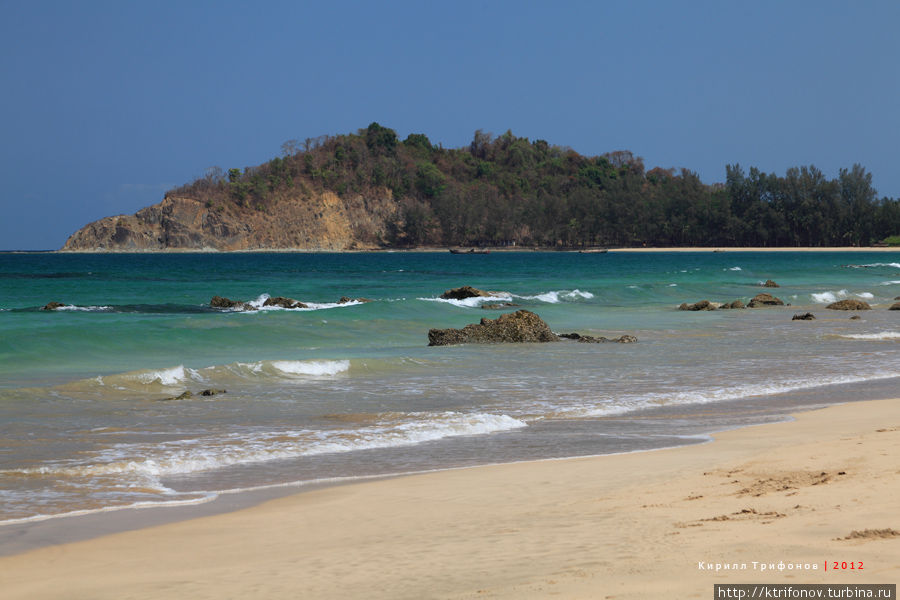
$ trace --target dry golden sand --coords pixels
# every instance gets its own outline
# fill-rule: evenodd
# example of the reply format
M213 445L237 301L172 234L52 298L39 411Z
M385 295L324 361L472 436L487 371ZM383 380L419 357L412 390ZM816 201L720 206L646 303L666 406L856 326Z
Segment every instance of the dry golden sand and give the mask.
M246 510L51 547L0 559L0 596L6 599L242 598L584 598L711 598L714 583L898 583L900 574L900 460L900 399L842 405L799 415L795 422L753 427L718 434L714 443L646 453L472 468L324 489L276 500ZM818 564L818 570L753 570L753 562ZM699 563L748 564L744 571L698 569ZM833 571L831 561L862 563L863 570Z

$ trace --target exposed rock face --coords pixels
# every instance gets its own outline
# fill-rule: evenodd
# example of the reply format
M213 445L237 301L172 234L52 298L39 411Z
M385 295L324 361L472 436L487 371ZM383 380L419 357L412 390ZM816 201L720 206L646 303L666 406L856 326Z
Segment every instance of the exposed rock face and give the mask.
M248 206L240 207L234 204L208 206L192 198L168 197L158 204L141 209L133 215L122 215L104 218L86 225L71 236L63 247L63 251L154 251L170 249L193 250L246 250L275 248L336 250L376 248L386 239L388 225L396 219L400 209L390 190L385 189L365 195L342 198L330 192L316 193L306 197L284 196L263 210Z
M870 310L871 306L867 303L861 300L851 299L845 299L830 304L826 306L827 309L838 310Z
M716 303L711 302L707 300L702 300L693 304L683 303L679 306L679 310L691 311L712 310L716 310L720 305Z
M450 299L461 300L474 297L492 297L500 295L508 295L504 292L500 292L484 291L468 285L448 290L441 294L440 298L445 299Z
M761 306L780 306L784 305L783 301L767 293L761 293L751 299L748 305L751 308L755 308Z
M900 310L900 302L896 302L890 306L888 310Z
M231 309L247 311L254 311L258 309L256 307L245 302L232 300L226 297L214 296L210 302L210 308Z
M792 320L815 320L816 317L811 313L807 312L807 313L793 315Z
M288 309L303 308L308 308L308 305L294 299L283 297L271 297L264 300L263 306L275 306Z
M559 334L559 337L562 338L575 340L580 343L634 343L638 341L636 337L631 335L624 335L618 338L611 339L602 336L600 337L587 336L576 333Z
M730 303L726 303L721 306L720 309L746 309L746 305L739 299Z
M52 301L41 307L41 310L49 311L53 311L65 306L66 304L58 302Z
M371 299L362 297L353 299L347 296L343 296L338 300L338 304L344 304L352 302L367 303L372 301Z
M518 307L519 305L514 303L504 302L505 303L485 304L481 305L481 309L490 310L501 310L507 308L514 307Z
M770 279L767 279L763 285L763 287L770 288L776 288L780 287L777 283Z
M535 314L526 310L520 310L513 313L504 314L496 319L482 318L479 324L470 324L461 329L432 329L428 332L429 346L436 346L466 343L550 342L560 340L550 329L548 325Z

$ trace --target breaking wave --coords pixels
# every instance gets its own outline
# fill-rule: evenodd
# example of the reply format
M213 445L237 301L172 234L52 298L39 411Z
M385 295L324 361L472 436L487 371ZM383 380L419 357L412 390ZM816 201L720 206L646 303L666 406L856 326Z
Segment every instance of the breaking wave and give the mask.
M0 471L8 475L41 476L57 476L83 478L126 475L136 477L144 485L166 490L159 482L160 477L193 473L241 465L325 454L409 446L456 436L481 435L524 428L527 423L504 414L442 412L438 413L423 413L387 414L374 425L354 429L273 431L229 434L146 444L117 444L82 458L37 467Z
M884 331L884 332L868 334L847 334L837 335L836 337L845 339L864 340L900 340L900 332L890 331Z
M459 300L453 299L420 297L419 300L433 302L440 302L462 307L479 307L482 303L505 302L510 302L515 299L526 300L534 300L551 304L576 301L594 298L592 293L576 289L574 290L558 290L545 292L533 295L520 295L503 292L493 293L489 296L480 296L467 298Z

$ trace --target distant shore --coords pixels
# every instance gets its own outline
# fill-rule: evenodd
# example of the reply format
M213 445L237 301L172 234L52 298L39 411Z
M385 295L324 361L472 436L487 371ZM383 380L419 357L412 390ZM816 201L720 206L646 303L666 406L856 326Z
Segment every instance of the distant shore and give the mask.
M900 246L832 247L668 247L608 248L590 247L582 249L573 248L505 246L503 247L478 247L491 252L567 252L576 253L587 251L594 253L598 250L605 250L611 253L693 252L900 252ZM43 252L65 254L142 254L165 253L379 253L402 252L448 252L450 247L430 247L400 248L338 249L309 248L305 249L293 248L270 248L235 250L219 250L211 248L179 248L144 250L54 250L40 251L36 250L20 251L10 250L3 253L39 253ZM469 246L453 246L453 248L469 249Z
M484 598L588 598L709 597L716 583L895 583L900 576L900 520L896 508L900 477L895 460L900 450L900 399L845 404L796 415L796 420L717 433L713 443L650 452L467 468L322 489L275 500L248 509L45 548L0 559L0 585L8 599L78 597L97 599L182 597L199 598ZM859 574L839 566L851 562L865 570Z

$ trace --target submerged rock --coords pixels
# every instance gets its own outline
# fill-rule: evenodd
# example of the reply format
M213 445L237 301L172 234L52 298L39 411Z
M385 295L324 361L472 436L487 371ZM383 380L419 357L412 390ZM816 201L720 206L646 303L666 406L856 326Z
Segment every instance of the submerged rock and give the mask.
M638 341L636 337L631 335L624 335L618 338L611 339L602 336L598 337L588 336L575 333L558 334L560 338L571 339L581 343L633 343Z
M504 295L509 295L504 292L484 291L468 285L448 290L441 294L440 298L447 299L461 300L473 297L490 297Z
M203 389L198 395L208 397L227 393L227 390L221 389L215 389L212 388L208 389Z
M812 314L812 313L808 312L806 313L793 315L792 320L815 320L816 317Z
M850 317L850 320L859 320L862 318L858 315L855 315Z
M338 301L338 304L344 304L348 303L353 302L365 303L372 302L372 300L367 298L362 297L358 298L351 298L346 296L342 296Z
M767 279L762 285L763 287L770 288L776 288L780 287L777 283L770 279Z
M551 342L559 340L546 323L535 314L526 310L520 310L513 313L504 314L496 319L482 318L479 324L470 324L461 329L432 329L428 331L429 346L436 346L467 343L511 343L534 342Z
M43 306L40 310L51 311L56 310L67 305L63 303L52 301Z
M836 310L870 310L871 306L867 303L865 301L853 299L845 299L830 304L826 306L827 309Z
M755 308L759 306L781 306L785 303L780 299L768 293L760 293L750 300L748 306L751 308Z
M480 309L491 310L500 310L511 307L516 307L521 306L514 303L504 302L506 303L485 304L481 305Z
M161 399L160 401L168 401L185 400L194 398L195 394L189 390L184 390L180 395ZM197 395L207 397L227 393L225 389L215 389L211 388L200 391Z

